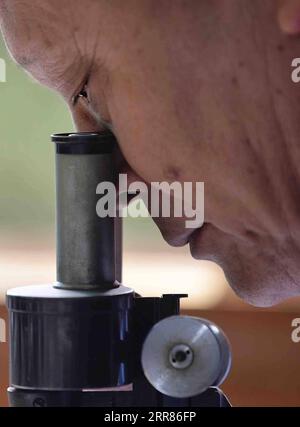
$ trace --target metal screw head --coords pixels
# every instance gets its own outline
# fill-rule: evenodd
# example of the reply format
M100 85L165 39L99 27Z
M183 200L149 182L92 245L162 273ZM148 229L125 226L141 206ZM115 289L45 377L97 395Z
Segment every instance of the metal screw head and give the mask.
M192 350L188 345L182 344L176 344L171 350L169 354L169 359L170 363L174 368L179 369L184 369L190 366L193 360L193 354Z

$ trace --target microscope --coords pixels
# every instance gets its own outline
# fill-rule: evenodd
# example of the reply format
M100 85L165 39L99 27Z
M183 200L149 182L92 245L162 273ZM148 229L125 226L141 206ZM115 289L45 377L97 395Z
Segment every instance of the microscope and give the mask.
M228 400L218 387L227 376L231 362L230 346L226 337L219 327L205 319L180 315L180 299L188 295L182 294L169 294L158 297L143 297L122 284L122 230L121 217L99 217L96 212L97 197L96 186L103 181L117 183L117 142L112 132L94 133L81 132L52 135L56 151L56 215L57 247L57 282L44 285L20 287L8 291L10 366L10 384L8 391L10 406L17 407L180 407L230 406Z

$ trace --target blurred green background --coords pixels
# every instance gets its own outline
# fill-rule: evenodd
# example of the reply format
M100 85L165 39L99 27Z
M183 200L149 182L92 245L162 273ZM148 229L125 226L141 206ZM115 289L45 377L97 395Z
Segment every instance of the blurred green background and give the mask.
M73 129L72 119L61 97L36 83L10 59L4 44L0 39L0 57L6 61L6 83L0 82L0 103L1 137L0 160L0 226L7 230L14 229L50 227L54 221L54 150L49 138L50 134L57 131L67 131Z

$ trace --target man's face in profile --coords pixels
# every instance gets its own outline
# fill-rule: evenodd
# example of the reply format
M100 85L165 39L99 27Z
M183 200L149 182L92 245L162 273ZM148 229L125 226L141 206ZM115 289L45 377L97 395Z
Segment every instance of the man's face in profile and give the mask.
M190 244L192 254L195 258L213 260L222 266L230 284L239 295L251 303L259 305L272 305L287 297L300 294L300 212L299 187L300 89L291 79L291 62L299 53L300 39L287 37L280 32L276 19L276 3L272 0L189 1L171 0L88 1L72 0L34 0L22 1L0 1L2 29L9 48L16 61L42 83L60 92L70 106L78 131L99 131L106 127L111 128L118 139L130 180L139 179L149 183L155 181L205 182L205 225L197 230L184 228L184 219L160 219L156 221L165 239L172 245Z

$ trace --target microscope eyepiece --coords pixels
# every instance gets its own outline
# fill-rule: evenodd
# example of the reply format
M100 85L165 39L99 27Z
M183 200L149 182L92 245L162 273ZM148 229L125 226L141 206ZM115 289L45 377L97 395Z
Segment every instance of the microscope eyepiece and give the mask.
M111 131L107 130L100 133L91 132L65 133L59 133L51 135L51 140L56 143L56 154L106 154L113 153L116 147L116 141L115 137Z
M117 178L115 159L117 144L115 137L112 132L106 131L102 133L88 132L54 134L51 138L56 145L56 191L57 257L57 286L69 289L102 289L113 288L116 281L121 282L121 223L118 217L111 217L99 218L96 211L98 197L95 190L102 181L115 183Z

